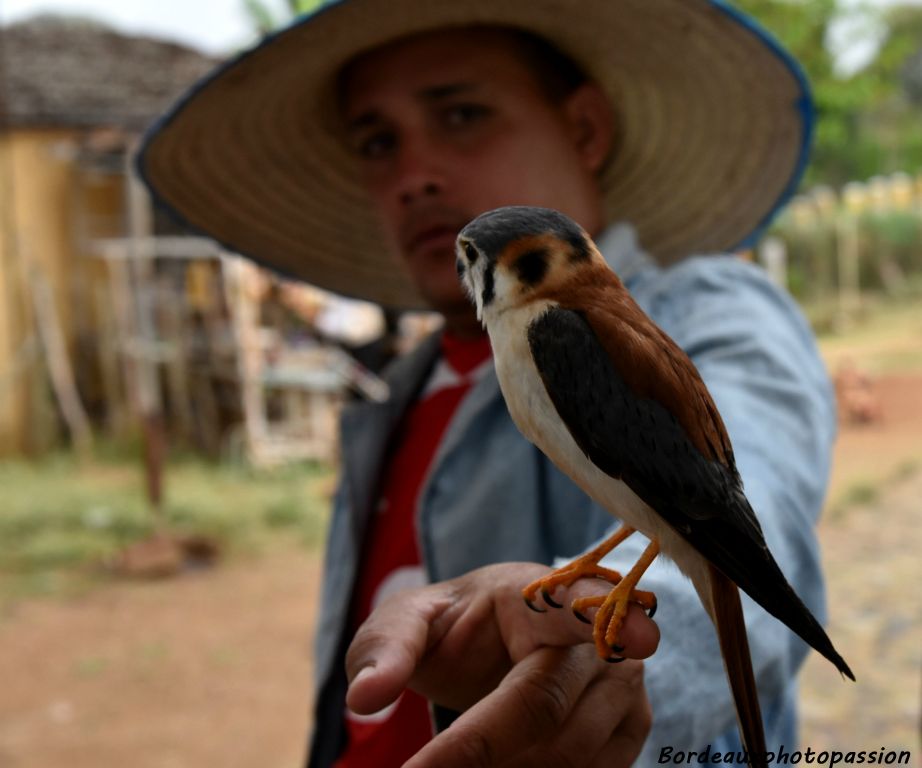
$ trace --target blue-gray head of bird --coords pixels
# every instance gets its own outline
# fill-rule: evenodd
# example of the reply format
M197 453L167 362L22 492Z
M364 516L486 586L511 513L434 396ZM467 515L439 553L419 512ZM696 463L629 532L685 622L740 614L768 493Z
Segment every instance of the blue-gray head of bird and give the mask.
M574 268L601 258L587 233L570 218L556 210L529 206L510 206L489 211L472 220L459 232L456 243L456 264L459 276L477 312L478 319L486 325L490 315L519 304L537 295L561 288L573 276Z

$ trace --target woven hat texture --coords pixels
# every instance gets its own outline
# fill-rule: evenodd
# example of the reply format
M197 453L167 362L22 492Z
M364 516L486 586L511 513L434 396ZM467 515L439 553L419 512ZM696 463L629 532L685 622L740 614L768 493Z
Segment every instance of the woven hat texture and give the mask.
M147 135L138 156L139 171L159 202L193 228L277 271L344 294L399 308L423 305L396 257L383 251L379 230L358 177L355 160L336 134L334 85L338 71L358 54L410 34L446 27L496 25L521 28L545 38L574 59L607 92L616 113L616 145L601 180L608 220L629 222L636 228L642 247L665 264L688 255L726 251L740 246L764 225L793 191L806 163L812 128L812 107L806 79L793 59L749 18L715 0L407 0L342 0L326 5L225 64L193 88Z

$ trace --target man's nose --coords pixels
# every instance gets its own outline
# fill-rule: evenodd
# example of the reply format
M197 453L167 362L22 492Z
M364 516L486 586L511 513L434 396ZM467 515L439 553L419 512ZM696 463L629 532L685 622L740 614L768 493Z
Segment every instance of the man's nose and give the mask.
M397 198L402 205L409 205L417 202L421 199L438 197L445 189L445 176L439 152L426 141L420 140L411 143L405 142L401 148L395 170L394 191Z

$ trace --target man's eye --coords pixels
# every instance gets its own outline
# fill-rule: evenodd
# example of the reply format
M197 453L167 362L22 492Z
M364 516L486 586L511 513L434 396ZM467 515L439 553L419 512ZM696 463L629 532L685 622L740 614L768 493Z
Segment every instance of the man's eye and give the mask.
M465 103L453 105L445 110L443 114L443 119L446 125L453 127L461 127L476 122L485 118L490 114L491 110L483 105Z
M362 137L355 142L355 148L358 155L364 159L378 159L389 155L393 150L396 145L396 137L392 132L386 131L381 131Z

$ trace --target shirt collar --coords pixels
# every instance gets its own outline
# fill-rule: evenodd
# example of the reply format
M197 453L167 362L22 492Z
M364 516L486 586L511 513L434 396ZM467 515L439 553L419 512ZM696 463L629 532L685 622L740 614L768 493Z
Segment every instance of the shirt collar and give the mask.
M657 268L656 264L648 254L640 247L634 227L631 224L624 222L610 224L594 239L600 251L608 264L616 273L622 281L627 286L644 271Z

